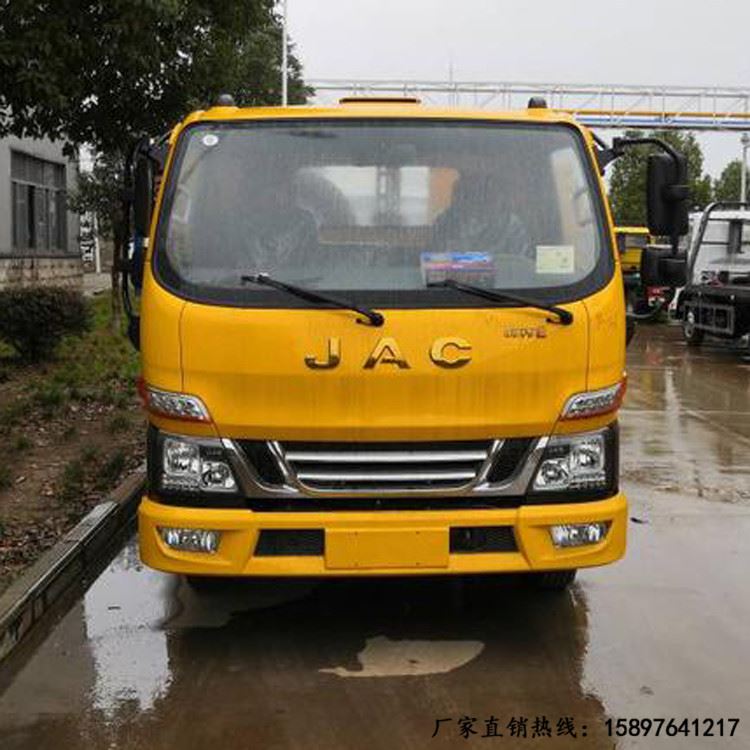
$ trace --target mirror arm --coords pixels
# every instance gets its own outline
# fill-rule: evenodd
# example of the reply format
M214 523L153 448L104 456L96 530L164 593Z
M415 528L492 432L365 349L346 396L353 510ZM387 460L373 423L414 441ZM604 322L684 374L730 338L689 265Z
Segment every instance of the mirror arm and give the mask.
M144 154L158 164L164 163L150 154L154 149L150 144L150 139L142 138L135 141L129 150L125 160L124 173L124 184L121 192L122 212L122 233L123 239L120 258L115 260L120 276L120 293L127 319L127 336L134 348L140 351L140 316L136 314L130 290L130 284L133 278L133 264L128 255L129 240L133 235L132 229L132 214L135 197L135 189L133 171L134 163L139 155Z
M607 166L623 154L617 152L612 148L607 147L599 149L595 152L598 167L601 175L604 174Z
M145 156L161 171L165 166L169 148L168 138L169 134L167 133L154 140L147 136L145 136L135 141L130 153L130 163L132 164L138 156Z
M617 156L622 156L627 148L640 145L655 145L670 156L678 165L680 161L680 154L668 143L661 139L653 137L625 138L621 137L615 137L612 142L612 149L617 152Z
M127 335L135 349L140 349L140 316L136 314L131 294L130 285L137 286L136 275L139 270L128 256L128 247L131 236L135 240L132 223L135 191L134 166L138 158L144 156L150 160L154 167L155 171L162 172L165 166L169 149L169 132L154 140L147 136L142 137L134 141L126 156L124 174L124 185L121 193L123 224L122 229L124 241L122 245L121 257L117 261L117 268L120 274L120 291L128 321Z
M608 164L624 155L627 149L631 147L643 145L655 145L670 156L675 162L678 168L678 178L682 181L686 180L687 176L684 172L683 166L680 159L680 154L668 143L661 139L653 137L629 138L617 137L613 138L611 147L607 147L602 139L597 136L595 139L601 148L597 151L597 159L601 169L604 169Z
M619 156L613 149L609 147L603 139L595 133L591 131L591 135L598 147L595 153L598 168L601 175L604 175L606 167Z

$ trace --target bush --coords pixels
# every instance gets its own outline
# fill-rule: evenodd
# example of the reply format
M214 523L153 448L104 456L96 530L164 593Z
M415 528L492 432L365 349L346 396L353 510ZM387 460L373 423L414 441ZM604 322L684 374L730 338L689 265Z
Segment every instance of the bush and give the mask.
M23 359L35 362L51 357L63 336L70 334L80 335L90 328L89 308L81 293L68 289L53 287L33 287L0 290L0 337L14 348Z
M58 499L66 503L72 502L82 495L84 488L85 473L83 465L80 460L73 460L65 466L58 488Z

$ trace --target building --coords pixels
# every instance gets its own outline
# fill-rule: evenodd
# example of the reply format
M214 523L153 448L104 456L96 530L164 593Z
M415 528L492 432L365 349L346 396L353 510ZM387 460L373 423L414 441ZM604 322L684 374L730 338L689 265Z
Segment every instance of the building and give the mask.
M50 141L9 137L0 140L0 287L12 284L34 284L39 283L77 286L82 284L82 265L80 256L78 216L67 210L67 199L77 184L77 164L64 156L62 145Z

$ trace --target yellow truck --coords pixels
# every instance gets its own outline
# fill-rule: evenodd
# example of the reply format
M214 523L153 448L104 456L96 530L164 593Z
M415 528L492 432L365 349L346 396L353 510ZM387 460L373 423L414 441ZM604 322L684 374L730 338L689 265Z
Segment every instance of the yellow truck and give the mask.
M662 286L644 286L641 275L641 260L643 251L653 239L647 227L631 226L615 226L615 234L617 247L620 254L620 262L625 288L626 308L629 314L634 314L640 320L647 320L648 316L655 317L664 307L670 303L674 295L674 289Z
M622 271L624 275L640 273L640 265L642 250L649 244L650 238L648 227L624 226L616 226L615 233L617 246L620 253L620 260Z
M532 99L527 109L501 113L427 108L415 101L350 100L333 107L239 108L225 95L215 107L188 115L158 148L146 138L136 150L132 201L135 230L147 238L139 318L130 304L131 333L142 354L141 392L148 415L148 488L139 509L140 553L145 564L199 581L218 576L328 576L521 573L548 588L565 588L580 567L612 563L626 551L627 503L618 481L618 410L625 392L625 307L618 255L601 173L631 142L618 141L608 149L573 119ZM683 211L683 160L669 149L649 166L650 209L663 234L676 229ZM677 259L650 258L655 269ZM152 195L155 171L161 172L158 195Z

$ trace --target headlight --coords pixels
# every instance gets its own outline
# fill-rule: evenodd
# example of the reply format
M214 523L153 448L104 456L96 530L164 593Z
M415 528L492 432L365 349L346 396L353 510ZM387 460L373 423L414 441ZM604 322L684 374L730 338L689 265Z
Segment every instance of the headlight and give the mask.
M532 492L557 492L613 489L616 482L617 445L616 428L613 426L600 431L576 435L552 437L546 447L532 484Z
M201 440L172 436L163 436L160 442L160 456L161 468L159 484L160 489L193 492L237 492L237 484L231 468L226 459L225 452L218 441Z

